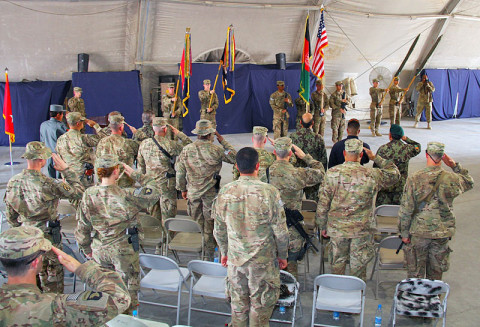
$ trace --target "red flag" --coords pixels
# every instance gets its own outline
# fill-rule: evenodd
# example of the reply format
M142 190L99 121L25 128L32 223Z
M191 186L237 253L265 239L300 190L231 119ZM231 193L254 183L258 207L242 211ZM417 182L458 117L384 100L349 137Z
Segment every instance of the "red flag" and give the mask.
M6 78L5 89L4 100L3 113L3 117L5 120L5 134L9 135L11 143L15 143L15 137L13 120L12 111L11 98L8 77L8 72L6 69L5 74Z

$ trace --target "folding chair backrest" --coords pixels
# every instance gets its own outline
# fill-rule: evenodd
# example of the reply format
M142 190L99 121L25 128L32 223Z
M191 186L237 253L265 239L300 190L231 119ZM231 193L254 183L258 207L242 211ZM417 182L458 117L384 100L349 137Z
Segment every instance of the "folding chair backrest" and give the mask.
M170 218L165 221L165 227L168 231L181 232L190 232L194 233L196 232L200 233L203 231L200 225L196 222L190 219L178 218Z
M224 267L219 263L197 260L193 260L188 263L188 267L189 271L203 275L222 277L226 277L227 275L227 269Z
M86 262L86 258L78 251L74 251L71 247L64 243L63 244L63 251L69 255L73 257L82 264Z
M161 222L157 219L149 215L145 214L141 214L138 216L140 224L143 227L157 227L161 226Z
M437 280L422 279L410 278L411 279L406 279L400 282L397 286L397 291L403 291L415 294L422 295L437 295L445 293L448 295L449 291L449 285L443 281Z
M150 269L161 270L179 270L179 267L177 263L173 260L167 257L157 255L149 254L143 254L142 252L139 256L140 266L145 267Z
M391 237L387 237L382 240L379 245L380 248L391 249L398 249L398 248L402 242L402 240L400 237L396 236L389 236Z
M69 201L65 199L61 199L57 207L57 213L60 215L75 215L76 213L76 209Z
M317 207L317 203L313 200L302 200L302 206L301 210L304 211L316 211Z
M292 283L296 284L297 282L296 278L290 273L286 271L282 270L280 270L280 277L281 283L285 283L284 284L288 283Z
M400 206L398 205L381 205L377 207L376 208L374 214L376 216L382 216L393 217L397 217L399 212Z
M352 276L338 275L329 274L325 274L316 277L314 283L315 290L317 286L324 286L328 288L340 290L360 290L365 291L366 285L364 281L356 277Z

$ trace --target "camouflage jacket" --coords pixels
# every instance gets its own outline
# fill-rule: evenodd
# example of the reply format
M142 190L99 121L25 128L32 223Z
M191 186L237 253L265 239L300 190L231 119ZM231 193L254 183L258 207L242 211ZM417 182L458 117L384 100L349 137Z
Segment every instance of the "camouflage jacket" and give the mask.
M292 143L299 147L301 149L307 154L309 154L316 160L322 163L323 167L327 168L327 155L324 141L322 136L313 132L312 128L303 128L302 128L291 134L288 136L292 139ZM307 167L304 160L297 160L297 167Z
M433 92L435 91L435 87L431 81L425 82L427 83L420 82L417 84L416 89L419 93L418 103L425 103L432 102L433 100Z
M271 165L269 170L270 176L270 183L280 191L281 198L287 208L294 210L301 210L302 199L303 195L303 188L313 186L322 182L325 173L323 165L319 162L313 159L310 154L306 154L303 160L310 168L295 168L291 163L281 160L277 160Z
M88 188L85 192L78 208L76 217L78 224L74 234L80 248L86 253L92 253L92 249L96 250L106 247L131 248L132 245L128 243L128 236L125 229L138 225L137 216L139 212L144 211L158 201L160 194L156 186L155 176L149 174L145 175L135 172L132 177L143 186L139 188L121 188L116 185L105 186L99 185Z
M80 98L73 97L68 100L68 111L73 112L79 112L84 117L86 117L86 114L84 100L81 98Z
M104 138L98 143L96 151L96 156L99 157L103 156L105 154L113 154L117 155L120 161L130 166L133 166L139 147L138 143L130 139L127 139L119 135L113 134L109 136ZM121 173L120 177L117 181L117 184L121 187L131 187L134 183L132 179L127 175L123 171L123 167L121 167Z
M393 140L388 143L381 146L378 150L376 154L387 160L392 160L397 167L400 172L401 176L398 182L391 186L382 190L381 192L398 193L402 193L406 180L408 176L408 172L409 160L419 154L421 150L421 146L419 143L412 140L406 137L405 143L401 140ZM378 167L375 163L373 167Z
M216 93L213 94L213 98L211 104L211 108L213 109L210 113L206 112L210 102L211 96L210 92L208 92L204 90L199 90L198 95L201 105L200 113L201 113L201 119L207 119L202 117L215 117L217 108L218 108L219 104L219 102L218 97Z
M374 162L381 168L368 168L363 166L358 162L345 162L341 165L330 168L327 172L324 184L319 193L319 200L316 215L316 223L321 230L327 230L328 236L351 238L367 234L377 227L373 217L373 211L375 200L378 190L390 186L398 181L400 174L393 162L376 156Z
M198 199L215 186L216 181L214 178L215 173L219 174L222 166L222 161L232 164L235 164L236 150L224 139L221 144L221 147L208 140L199 139L194 142L184 147L175 165L176 175L176 188L181 191L188 191L188 197L191 199Z
M60 180L51 178L38 171L29 169L25 169L20 173L12 177L8 182L4 198L7 220L12 227L17 227L21 225L34 226L46 232L46 221L57 221L57 208L59 200L63 198L74 200L79 200L83 194L84 188L76 174L68 168L61 172L67 182Z
M396 102L400 101L400 99L404 93L404 90L397 85L393 85L389 88L390 102L388 103L392 104L396 104Z
M98 143L102 137L101 135L82 134L80 131L71 129L57 140L56 151L69 166L71 170L75 172L79 176L84 175L84 163L94 163L95 157L93 149ZM97 123L94 127L97 131L100 131L100 127Z
M212 207L212 217L215 221L214 234L222 254L228 256L229 263L235 266L241 266L251 260L258 263L270 263L277 258L286 259L289 238L285 215L280 197L279 191L273 186L262 182L255 177L249 176L241 176L238 181L232 182L222 187Z
M179 118L182 112L182 106L181 108L182 100L177 95L177 99L176 103L174 100L175 96L171 96L165 93L162 97L162 105L163 117L171 119L172 109L175 102L175 117L172 119Z
M474 182L467 170L457 163L452 172L447 172L440 166L428 166L415 173L407 179L403 195L401 201L401 205L399 214L400 224L400 232L402 237L406 238L412 235L425 238L444 238L453 236L455 232L455 217L453 211L453 200L461 194L473 188ZM421 204L433 189L435 184L441 173L445 175L437 191L432 197L429 203L424 203L423 208L420 208Z
M325 111L329 109L329 99L327 94L323 91L321 92L315 91L311 93L311 99L313 103L313 109L315 109L311 111L315 117L320 114L320 109L324 109Z
M0 325L5 327L16 326L98 326L111 320L128 308L130 304L130 295L120 275L116 272L109 269L103 268L92 260L81 265L75 272L76 276L86 283L94 291L86 291L68 294L42 293L36 285L26 284L17 284L13 285L5 284L0 288Z
M145 139L153 137L155 134L153 128L151 124L147 124L149 125L143 125L143 127L139 128L135 134L133 135L132 139L140 144Z
M383 94L386 90L387 89L377 88L376 88L372 86L369 90L369 93L371 97L371 102L370 109L375 109L377 105L378 105L382 98Z
M150 138L143 141L140 146L138 154L137 163L138 167L144 174L148 172L153 173L158 181L167 180L166 173L175 174L175 170L167 156L163 154L153 140ZM178 141L173 141L165 137L155 136L155 138L161 147L169 154L173 157L179 156L184 146L193 142L184 133L180 132L177 134L178 139L182 141L182 145Z
M293 102L291 96L288 92L283 91L285 92L280 93L278 90L270 95L269 103L274 113L273 118L282 119L284 118L284 113L281 112L285 109L285 96L286 98L287 96L290 101L287 105L287 106L293 107ZM288 109L286 113L287 118L290 118L289 117Z
M342 116L342 113L340 112L342 101L343 94L345 93L345 98L347 101L347 106L349 105L351 100L344 90L340 91L341 92L336 91L332 93L329 99L329 103L331 108L332 108L332 117L337 117L337 118Z
M297 109L297 118L300 118L301 120L302 115L306 113L306 108L305 101L300 97L295 100L295 104ZM314 105L311 99L310 101L310 107L309 112L312 113L314 109Z

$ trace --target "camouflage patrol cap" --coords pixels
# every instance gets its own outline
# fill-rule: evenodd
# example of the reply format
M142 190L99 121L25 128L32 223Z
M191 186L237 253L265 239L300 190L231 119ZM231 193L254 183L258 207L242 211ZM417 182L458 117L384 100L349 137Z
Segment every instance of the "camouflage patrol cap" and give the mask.
M323 85L323 83L321 79L317 79L315 82L316 85Z
M175 84L173 83L168 83L167 86L169 88L174 88L175 86Z
M74 87L73 90L74 92L78 92L82 93L82 91L83 93L82 88L78 87Z
M43 142L36 141L32 141L27 144L25 153L22 156L22 158L31 160L38 159L45 159L45 160L51 157L52 153L52 152L48 147L47 148Z
M213 133L215 133L215 129L213 128L211 122L208 120L202 119L196 122L196 126L194 130L192 130L192 133L198 135L202 136L207 135Z
M356 153L358 154L362 152L363 150L363 143L361 140L354 138L350 139L347 139L345 143L345 151L351 153Z
M52 112L63 112L67 111L62 107L64 106L60 105L52 104L51 106L50 104L49 111Z
M0 234L0 258L5 259L18 259L26 257L40 251L44 251L46 252L51 250L52 245L50 241L44 238L44 233L39 228L31 226L22 226L18 227L14 227L7 230Z
M393 135L397 135L401 137L405 136L404 135L404 131L402 127L400 125L396 124L392 124L390 128L390 133Z
M287 137L281 137L277 139L275 139L274 144L274 148L276 151L280 151L291 150L292 145L292 141L291 138Z
M393 80L395 81L396 79L398 82L399 78L398 75L397 77L396 75Z
M163 127L168 125L168 119L164 117L155 117L152 122L152 126L158 126Z
M84 121L85 119L86 118L82 116L81 113L77 112L70 112L69 114L68 112L66 119L68 124L70 125L74 125L78 122L80 121Z
M427 145L427 153L431 155L435 155L439 157L443 157L445 148L445 144L438 142L429 142Z
M276 84L278 86L284 86L285 85L284 81L277 81Z
M114 167L120 164L120 162L118 156L111 154L106 154L99 157L97 157L95 161L95 168L109 168Z
M342 81L339 81L335 82L335 84L336 86L343 85L343 82Z
M265 136L267 135L268 131L269 130L265 127L261 126L254 126L253 129L253 134L259 134Z
M109 121L110 125L113 124L121 124L125 123L124 117L121 115L111 115L113 116L109 116Z
M204 81L203 79L203 84L211 84L211 83L210 79L205 79Z
M372 83L378 83L379 81L379 80L375 78L376 79L373 79Z

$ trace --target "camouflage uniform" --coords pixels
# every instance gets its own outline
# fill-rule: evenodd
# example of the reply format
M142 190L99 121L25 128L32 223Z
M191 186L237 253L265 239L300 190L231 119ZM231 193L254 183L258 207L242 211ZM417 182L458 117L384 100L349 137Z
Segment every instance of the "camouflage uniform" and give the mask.
M159 148L153 140L150 138L142 142L139 149L137 161L138 167L144 174L148 172L155 176L157 184L156 184L161 193L159 202L153 208L151 214L159 220L176 217L177 197L175 175L175 171L169 158L161 152ZM179 155L185 145L192 143L190 139L183 133L179 131L178 136L182 144L171 140L163 136L154 136L158 143L167 153L174 157ZM154 118L153 125L165 127L169 120L163 117Z
M413 140L406 138L405 143L401 140L393 140L388 143L381 146L378 150L376 155L378 155L387 160L392 160L399 170L401 175L400 180L394 185L379 191L376 200L376 206L384 204L390 204L399 205L400 201L408 174L408 170L409 160L419 154L421 150L421 145Z
M298 130L302 128L301 121L303 114L307 113L306 112L306 108L305 101L300 97L295 100L295 104L297 109L296 124L296 129ZM310 100L309 112L311 113L313 111L314 105L312 102L312 100Z
M171 125L180 130L183 130L180 128L181 120L183 120L182 113L182 101L177 94L177 99L176 103L174 99L176 94L171 95L167 93L162 96L162 103L163 117L168 118ZM167 134L167 137L171 139L175 139L173 134L170 129ZM176 117L172 117L172 110L175 103L175 108L174 112Z
M99 142L97 146L96 153L97 159L107 154L112 154L118 156L119 160L124 163L130 166L133 166L139 147L138 143L130 139L126 139L120 135L114 134L104 138ZM121 187L132 187L134 184L134 180L124 173L123 168L124 167L120 167L121 171L120 177L117 181L117 185ZM114 120L117 119L120 121L123 121L123 117L118 115L110 117Z
M188 200L187 204L188 214L201 225L204 231L205 241L205 252L207 256L213 255L214 246L213 231L213 221L211 217L211 213L212 203L218 192L215 188L216 180L214 176L220 173L223 161L231 164L235 163L236 150L225 140L221 141L222 148L211 141L203 139L199 139L194 142L184 147L175 165L176 175L176 188L183 192L188 191ZM191 133L201 135L207 135L215 132L209 120L200 120L196 123L196 127Z
M273 111L273 121L274 139L284 136L287 136L288 132L288 121L290 116L287 109L286 108L285 103L288 106L293 107L292 99L289 93L285 91L281 93L277 91L271 94L269 102L271 107ZM277 81L277 86L284 85L284 82L280 81ZM285 98L288 98L290 102L288 103L285 102ZM285 113L281 112L284 110L287 110Z
M415 119L416 124L419 121L424 108L427 110L425 111L427 123L430 123L432 119L432 112L433 92L435 91L435 87L431 81L427 81L426 83L420 82L417 84L416 89L419 93L419 97L417 103Z
M4 199L6 206L6 217L11 227L26 226L34 226L40 228L44 233L46 238L53 242L53 237L50 233L51 229L47 226L47 222L57 222L57 208L60 198L76 200L80 199L84 190L83 186L74 172L68 168L61 172L67 182L65 182L48 177L38 171L30 169L24 169L21 173L14 176L8 182ZM49 253L44 257L42 269L39 276L43 292L52 292L63 293L63 282L64 276L63 267L59 262L57 256ZM29 142L26 147L26 153L22 156L26 159L48 159L51 155L51 151L40 142ZM57 247L62 248L61 241L53 243Z
M332 134L332 141L335 143L343 139L343 135L345 128L345 115L340 111L341 107L343 94L344 94L347 101L347 106L350 102L350 98L343 89L342 91L336 91L331 94L329 101L330 106L332 109L332 118L331 122ZM342 83L338 82L336 83Z
M71 112L78 112L84 117L86 117L86 114L84 100L81 98L80 98L73 97L68 100L68 111Z
M324 91L319 92L315 91L311 93L311 98L313 102L314 106L313 117L314 115L314 127L313 129L315 133L319 134L323 137L324 136L326 119L326 112L329 108L329 99L327 95ZM322 114L321 110L323 108L324 112Z
M125 310L130 302L130 298L123 282L118 274L109 270L103 269L91 261L79 266L75 271L76 276L86 283L94 291L85 291L74 294L67 294L43 293L33 284L4 284L0 289L0 320L2 326L97 326L110 320ZM50 251L51 243L44 238L41 230L31 227L20 227L9 229L0 235L0 259L20 259L41 251Z
M381 168L369 168L361 166L359 162L353 162L349 161L331 168L327 171L324 184L319 193L319 200L316 215L316 222L320 230L326 230L330 237L332 260L332 273L341 275L345 274L346 262L350 259L350 274L366 281L366 266L373 256L374 252L372 234L376 227L373 217L373 208L376 195L379 189L392 185L398 181L400 174L392 161L386 160L377 155L373 161ZM363 142L357 139L348 139L345 144L346 151L360 153L363 149Z
M370 128L372 135L377 136L382 136L379 132L379 127L380 127L383 110L382 106L379 105L382 98L383 94L387 89L378 88L372 86L369 90L369 93L371 97L370 112L370 117L371 121L370 124Z
M280 191L281 198L286 208L293 210L301 210L302 205L303 189L321 183L325 174L323 164L313 159L310 154L306 154L303 160L308 168L296 168L290 163L283 160L277 160L269 167L270 183ZM300 251L304 243L304 239L292 225L289 229L288 264L287 271L291 273L295 276L297 275L297 259ZM277 151L291 148L292 141L288 138L280 138L275 141L275 148Z
M153 128L151 124L144 124L143 127L139 128L133 136L132 139L140 144L140 143L146 139L151 138L155 135L154 134Z
M223 256L228 256L228 267L226 293L227 297L231 299L232 325L237 327L256 326L269 326L269 320L279 296L280 282L277 258L286 259L288 244L288 234L284 212L279 192L276 188L271 185L261 182L257 177L249 176L241 176L239 180L225 185L220 191L215 201L212 213L215 223L214 235Z
M389 112L390 120L391 124L395 124L400 125L401 115L401 103L399 103L399 102L402 97L404 93L404 90L397 85L392 85L389 90L390 97L389 108Z
M302 128L293 133L288 136L292 139L292 143L299 147L303 151L307 154L311 154L312 158L322 163L323 167L327 167L327 155L325 146L324 141L321 135L317 134L310 128ZM311 200L318 201L318 191L320 184L318 184L313 186L305 188L304 190L306 198ZM308 167L303 160L298 160L296 166L301 167Z
M89 163L93 165L95 157L93 149L98 143L102 137L98 134L96 135L84 134L77 130L71 129L57 140L56 151L69 166L70 170L74 172L80 180L86 189L94 184L94 180L93 176L86 176L84 164ZM80 116L79 113L69 113L67 119L68 123L72 125L76 124L79 120L84 120L84 117ZM98 133L101 129L99 125L95 123L94 128Z
M201 104L200 113L200 119L204 119L208 120L212 123L212 127L216 129L216 111L219 105L218 97L216 93L213 93L213 97L210 108L213 109L210 113L206 111L209 106L212 96L209 91L203 90L198 91L198 96ZM204 80L204 84L210 84L210 80Z
M86 254L93 254L93 259L103 267L115 270L121 275L128 288L131 298L129 313L137 307L138 303L137 293L139 289L140 276L139 255L128 241L129 237L126 233L127 228L138 226L141 230L138 221L138 214L154 204L159 199L159 192L156 187L156 181L153 175L142 175L138 172L134 172L132 178L140 183L142 187L137 189L133 188L121 188L116 185L105 186L101 185L91 187L86 190L77 211L77 219L78 223L75 233L75 237L81 250ZM105 155L96 159L95 168L108 168L116 166L119 162L117 157L113 155Z
M448 245L448 241L455 234L455 218L452 208L454 199L461 194L473 188L474 180L458 162L451 172L447 172L440 166L428 166L415 173L407 179L399 213L400 225L400 233L403 238L410 238L412 242L405 247L409 278L424 278L441 280L443 272L447 271L449 267L449 255L451 251ZM444 144L436 142L432 142L427 145L428 154L436 153L443 157ZM428 203L424 202L425 198L433 191L435 183L442 176L440 185Z

